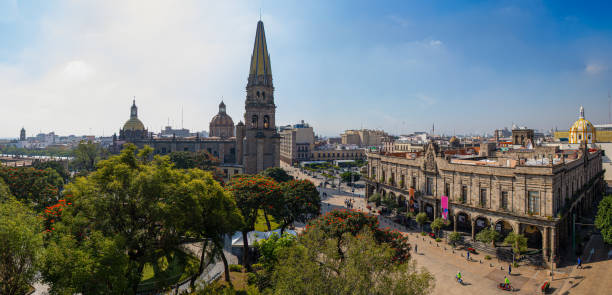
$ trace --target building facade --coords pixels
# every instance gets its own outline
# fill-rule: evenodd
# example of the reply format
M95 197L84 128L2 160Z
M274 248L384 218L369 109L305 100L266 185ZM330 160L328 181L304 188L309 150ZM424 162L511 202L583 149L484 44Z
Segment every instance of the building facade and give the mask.
M356 145L361 147L376 146L381 146L383 141L389 137L384 131L378 130L360 129L362 130L347 130L341 134L341 143L345 145Z
M294 165L302 161L308 161L311 157L311 153L314 148L315 140L314 129L303 121L300 123L289 127L281 128L280 134L281 138L280 143L280 147L281 161L290 165Z
M587 148L585 144L578 150L540 149L528 150L518 150L508 153L497 151L486 157L476 155L480 148L474 146L472 156L465 150L450 150L441 152L435 144L429 143L424 152L410 153L368 153L367 190L367 197L376 192L396 200L413 211L426 212L431 220L442 215L441 200L443 195L448 197L448 216L454 231L463 231L472 241L480 230L490 227L498 231L504 236L511 232L524 234L528 239L528 247L542 250L542 259L546 261L559 256L561 248L569 247L568 242L574 233L571 224L572 218L578 218L591 207L603 191L602 150Z

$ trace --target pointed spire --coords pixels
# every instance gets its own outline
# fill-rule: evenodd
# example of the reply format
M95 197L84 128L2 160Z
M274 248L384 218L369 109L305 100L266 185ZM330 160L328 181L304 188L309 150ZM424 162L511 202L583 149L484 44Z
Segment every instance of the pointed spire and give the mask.
M226 113L226 106L223 101L223 99L219 105L219 113Z
M271 70L269 53L268 53L265 35L263 22L261 20L257 22L257 27L255 39L253 52L251 62L249 76L272 76Z
M582 105L580 107L580 118L584 118L584 109Z

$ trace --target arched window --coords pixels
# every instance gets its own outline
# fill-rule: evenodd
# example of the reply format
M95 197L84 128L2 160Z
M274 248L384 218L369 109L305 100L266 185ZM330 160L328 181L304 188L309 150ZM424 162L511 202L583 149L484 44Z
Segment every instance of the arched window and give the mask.
M269 116L268 115L264 115L263 123L264 125L262 126L266 129L268 129L270 124L269 120ZM265 92L264 94L264 99L265 97Z
M258 117L257 115L253 115L252 118L252 128L258 128Z
M260 92L258 91L257 90L256 95L259 99L260 95Z

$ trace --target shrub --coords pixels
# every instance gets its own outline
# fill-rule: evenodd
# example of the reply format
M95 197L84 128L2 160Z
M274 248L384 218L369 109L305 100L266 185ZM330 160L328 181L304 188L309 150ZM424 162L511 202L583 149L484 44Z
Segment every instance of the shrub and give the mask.
M484 258L486 260L490 260L491 258L491 256L489 255L485 255Z
M257 280L257 275L255 273L249 272L251 273L247 273L247 284L249 285L253 285L257 284L258 278Z
M449 234L448 239L452 244L454 247L456 243L457 242L461 240L461 234L458 232L454 232Z
M243 266L241 265L234 264L230 264L229 267L230 271L233 272L242 272L243 268Z
M261 270L263 269L263 265L260 263L256 263L252 265L253 270Z
M421 232L421 235L424 236L427 234L425 232Z
M435 238L436 243L437 242L441 242L441 238Z
M516 262L514 262L513 265L513 267L517 268L518 266L519 268L519 264Z

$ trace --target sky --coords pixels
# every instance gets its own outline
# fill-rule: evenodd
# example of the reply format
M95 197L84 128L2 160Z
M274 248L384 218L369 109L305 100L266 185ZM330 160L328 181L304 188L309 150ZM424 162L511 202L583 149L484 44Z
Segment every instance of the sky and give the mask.
M206 131L222 99L235 123L243 119L245 91L257 20L264 22L274 81L278 126L306 120L320 136L336 136L344 130L362 128L383 129L393 134L428 131L435 125L436 133L450 134L483 133L514 124L537 129L568 129L577 118L580 105L584 105L586 118L595 124L609 123L608 91L612 89L612 3L608 1L324 1L200 1L192 0L170 1L145 0L140 1L0 0L0 137L17 138L21 127L25 127L29 136L53 131L61 135L110 135L118 132L126 120L134 97L139 108L139 117L151 132L168 125Z

